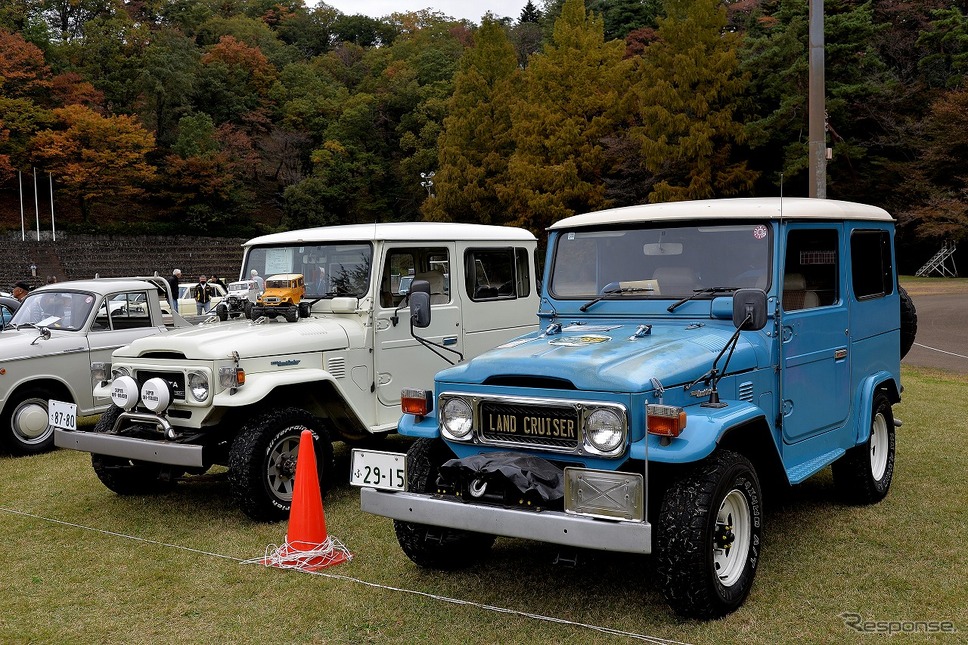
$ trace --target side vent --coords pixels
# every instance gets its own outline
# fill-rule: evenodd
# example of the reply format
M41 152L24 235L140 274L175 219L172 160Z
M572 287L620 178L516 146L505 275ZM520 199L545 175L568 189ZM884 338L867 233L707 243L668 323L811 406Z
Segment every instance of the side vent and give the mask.
M345 357L335 357L328 360L326 364L327 369L334 378L339 379L345 378L346 374Z
M749 402L753 402L753 382L744 382L739 385L738 392L738 399L744 401Z

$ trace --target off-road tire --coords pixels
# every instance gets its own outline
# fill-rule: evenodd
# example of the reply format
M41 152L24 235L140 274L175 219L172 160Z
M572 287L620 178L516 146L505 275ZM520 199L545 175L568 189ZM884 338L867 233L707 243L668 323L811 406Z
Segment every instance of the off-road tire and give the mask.
M900 299L900 357L903 358L909 351L914 344L917 332L918 321L916 309L913 301L904 288L899 286L898 288Z
M488 554L495 540L493 535L476 533L402 521L394 520L395 534L404 553L419 566L438 569L458 569L472 565ZM427 494L435 491L439 465L453 456L441 440L418 439L407 452L408 491Z
M306 318L310 317L311 313L311 306L309 302L300 302L298 306L298 313L300 318Z
M230 449L228 478L231 495L241 510L253 520L267 522L287 519L291 510L292 492L295 481L295 468L302 429L309 429L312 433L321 492L325 493L331 485L334 466L333 449L329 432L320 420L305 410L293 407L270 411L255 418L244 426L235 439Z
M5 403L0 425L0 442L11 454L21 456L48 452L54 448L54 428L49 425L36 436L27 435L20 422L27 413L35 419L47 417L50 393L36 387L18 392Z
M250 319L255 320L264 315L265 315L265 309L260 306L252 306L250 310L249 317Z
M749 594L761 552L762 498L758 477L750 461L740 454L726 450L718 450L672 484L664 496L657 527L657 569L666 599L676 613L690 618L709 619L722 617L738 608Z
M299 315L297 307L291 305L284 313L286 320L291 323L298 321Z
M183 471L168 466L93 453L91 457L93 470L101 482L110 490L122 496L155 494L170 491ZM95 434L111 431L122 409L114 405L102 414L94 429Z
M253 306L250 300L246 300L243 306L244 317L248 319L252 319L252 310Z
M845 501L856 504L873 504L883 499L889 491L894 472L896 439L894 421L891 404L887 396L882 392L876 392L872 404L869 436L865 442L848 450L845 455L832 464L832 471L836 488Z
M227 307L220 304L216 308L216 313L220 321L227 321L229 316Z

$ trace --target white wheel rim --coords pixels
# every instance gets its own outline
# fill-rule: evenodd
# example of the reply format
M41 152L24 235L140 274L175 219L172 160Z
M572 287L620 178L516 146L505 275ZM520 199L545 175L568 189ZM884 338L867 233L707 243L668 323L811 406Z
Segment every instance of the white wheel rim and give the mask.
M49 417L46 402L39 399L28 399L19 404L13 412L11 424L13 432L21 442L28 444L35 444L42 443L54 431L49 425Z
M870 442L870 459L872 476L875 481L880 481L883 477L887 469L889 446L889 440L887 422L885 416L881 413L877 413L874 418L872 424Z
M752 527L750 509L745 495L738 489L733 489L725 497L718 511L713 540L713 564L720 583L727 587L734 585L744 572L750 547Z

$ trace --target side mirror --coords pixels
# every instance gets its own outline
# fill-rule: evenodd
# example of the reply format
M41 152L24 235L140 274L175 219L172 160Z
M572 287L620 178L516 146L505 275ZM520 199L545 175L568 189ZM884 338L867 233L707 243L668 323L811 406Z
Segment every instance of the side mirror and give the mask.
M767 320L767 294L761 289L740 289L733 293L733 324L738 329L750 331L760 330L766 326Z
M411 326L418 328L427 328L431 322L431 317L430 294L422 291L411 290L408 297L411 311Z

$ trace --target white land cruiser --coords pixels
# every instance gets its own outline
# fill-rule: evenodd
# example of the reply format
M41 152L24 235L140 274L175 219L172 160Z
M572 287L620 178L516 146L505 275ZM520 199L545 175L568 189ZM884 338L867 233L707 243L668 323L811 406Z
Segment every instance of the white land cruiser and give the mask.
M215 321L153 339L146 337L114 352L111 364L94 364L95 396L114 400L93 431L56 430L57 446L91 452L94 471L107 487L120 494L149 492L171 485L182 472L202 473L215 464L227 466L231 492L246 515L257 520L285 519L290 509L299 437L304 428L314 431L320 479L325 489L332 476L332 439L354 442L383 436L397 429L401 386L417 382L430 389L435 372L462 357L469 358L537 327L536 238L528 231L508 227L433 223L392 223L327 227L267 235L245 243L242 275L303 274L306 285L296 324L267 319ZM400 282L411 277L415 288L428 289L434 323L414 337L407 295L400 295Z

